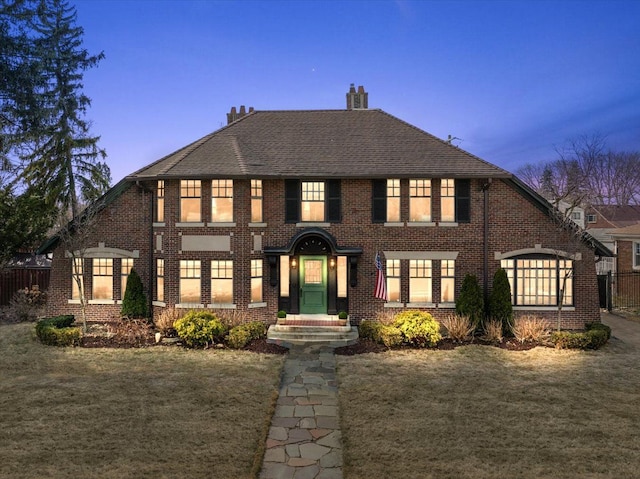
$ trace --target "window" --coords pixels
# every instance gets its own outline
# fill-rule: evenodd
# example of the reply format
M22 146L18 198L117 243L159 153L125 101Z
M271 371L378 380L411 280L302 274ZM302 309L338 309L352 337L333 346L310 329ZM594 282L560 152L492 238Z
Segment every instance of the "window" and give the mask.
M442 179L441 182L440 192L441 196L440 200L441 204L441 216L440 221L445 222L455 222L455 181L452 179Z
M409 295L409 301L413 303L432 303L432 260L410 260Z
M564 259L558 260L549 257L539 258L524 258L501 260L501 267L506 271L511 287L513 304L517 306L557 306L561 289L564 289L563 305L573 305L573 265L571 260Z
M133 267L133 259L129 258L122 258L121 261L121 299L125 299L124 298L126 290L127 280L131 270Z
M454 298L455 282L455 260L441 260L441 302L446 303L452 303L456 300Z
M73 258L72 267L72 294L71 298L74 300L81 300L80 292L80 288L84 294L84 280L83 273L84 263L83 258Z
M201 222L201 184L200 180L181 180L180 222Z
M280 297L289 297L290 275L289 267L289 263L290 257L285 255L280 257Z
M337 256L337 296L340 298L346 298L347 296L348 269L347 268L347 256Z
M301 221L310 222L332 222L339 223L341 219L341 184L339 180L313 181L285 180L285 223L297 223Z
M582 216L581 212L572 212L571 216L573 220L580 220Z
M401 293L400 260L396 259L392 259L390 260L386 260L387 289L389 302L400 302L401 298Z
M164 214L165 198L165 192L164 181L160 180L157 182L156 197L156 222L164 222L165 220Z
M263 263L262 259L251 259L251 303L255 303L262 302L263 296Z
M213 222L233 222L233 180L214 180L212 182L212 197L211 220Z
M92 299L97 300L109 300L113 298L113 260L110 258L93 258L93 280Z
M324 203L325 199L324 182L302 182L302 192L301 215L302 221L313 221L320 222L324 221L325 216L324 213Z
M640 268L640 242L633 242L633 268Z
M201 264L200 260L180 260L180 303L201 303Z
M386 218L386 222L400 222L400 179L387 179Z
M214 304L229 304L233 303L233 261L229 260L213 260L211 263L211 302Z
M251 222L255 223L259 223L263 221L263 199L262 184L262 180L251 180Z
M588 214L587 217L587 222L590 223L595 223L597 222L597 218L595 214Z
M410 196L409 220L412 222L431 222L431 180L427 179L419 179L417 180L410 180L409 184Z
M164 259L157 258L156 263L156 299L160 302L164 302L164 279L165 273L164 269L165 269Z

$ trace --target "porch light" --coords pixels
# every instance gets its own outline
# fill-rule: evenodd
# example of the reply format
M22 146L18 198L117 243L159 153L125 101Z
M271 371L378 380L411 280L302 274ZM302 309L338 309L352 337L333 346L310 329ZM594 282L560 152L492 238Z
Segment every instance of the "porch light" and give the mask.
M335 268L335 259L333 258L331 258L329 264L330 268L333 269Z
M291 266L294 270L297 266L297 262L295 258L292 258L291 262Z

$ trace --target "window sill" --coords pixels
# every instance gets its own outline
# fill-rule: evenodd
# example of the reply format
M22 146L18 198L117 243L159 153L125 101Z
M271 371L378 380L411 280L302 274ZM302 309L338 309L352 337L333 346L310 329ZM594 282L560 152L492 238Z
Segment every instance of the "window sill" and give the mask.
M459 223L455 222L440 222L439 221L438 226L445 227L457 227Z
M236 304L230 303L213 303L211 304L207 304L207 308L214 309L236 309Z
M317 227L326 228L331 226L331 224L330 223L320 222L298 222L297 224L296 222L296 227Z
M436 308L436 304L429 302L410 302L405 305L409 308Z
M71 299L66 302L69 304L79 304L77 305L81 304L81 300L77 299Z
M177 227L204 227L206 223L202 222L178 222L174 224Z
M155 306L162 307L166 307L166 303L161 301L152 301L152 305Z
M222 227L226 228L231 227L236 227L236 223L234 222L208 222L207 225L209 227Z
M176 310L177 309L203 309L204 305L200 303L179 303L175 305Z
M116 304L116 300L102 299L97 299L95 300L90 300L89 299L88 304L95 305L112 305Z
M166 225L166 223L164 222L153 222L152 225L154 227L165 227Z
M436 306L440 309L455 309L456 305L455 302L442 302L444 303L440 303Z
M404 308L405 306L405 304L401 302L387 302L384 304L384 308Z
M265 228L267 227L267 223L260 222L256 223L250 222L248 225L249 227L254 228Z
M427 222L415 221L411 221L407 223L407 226L412 227L431 227L436 226L436 222Z
M558 311L558 306L538 306L532 305L534 306L513 306L513 310L518 311ZM575 306L563 306L561 311L575 311Z
M265 302L256 302L254 303L250 303L248 306L249 309L256 308L260 308L267 307L267 303Z
M383 225L386 227L404 227L406 223L402 222L385 222Z

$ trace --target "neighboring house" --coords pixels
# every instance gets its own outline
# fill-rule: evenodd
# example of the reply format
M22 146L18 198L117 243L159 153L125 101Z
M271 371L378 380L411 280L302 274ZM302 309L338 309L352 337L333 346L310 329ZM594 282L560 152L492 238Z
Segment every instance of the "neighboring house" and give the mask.
M636 223L625 227L609 230L609 234L615 243L615 250L617 254L615 260L615 273L611 278L611 287L613 299L613 305L617 307L636 307L640 306L640 223Z
M591 235L610 250L616 253L616 240L612 237L611 232L640 222L640 206L634 205L595 205L589 207L586 212L586 228ZM605 274L609 272L617 272L616 260L612 257L610 258L603 258L597 265L597 270L598 274ZM624 265L622 271L629 270Z
M385 311L396 312L416 308L430 311L437 319L452 312L465 274L476 274L487 293L496 270L502 266L509 274L516 311L556 318L559 278L570 272L562 315L563 327L582 328L585 322L599 320L595 259L611 253L596 241L575 242L549 218L550 204L510 173L378 109L368 109L367 92L351 87L346 110L292 111L234 111L227 116L230 124L129 175L102 198L98 227L80 265L89 299L89 318L102 319L118 316L126 278L131 266L139 272L156 315L165 308L235 310L250 318L273 322L279 309L294 314L332 315L345 310L355 324ZM51 314L79 311L77 293L72 286L72 264L58 240L52 237L40 250L54 252L49 306ZM380 256L390 300L375 299L377 252Z

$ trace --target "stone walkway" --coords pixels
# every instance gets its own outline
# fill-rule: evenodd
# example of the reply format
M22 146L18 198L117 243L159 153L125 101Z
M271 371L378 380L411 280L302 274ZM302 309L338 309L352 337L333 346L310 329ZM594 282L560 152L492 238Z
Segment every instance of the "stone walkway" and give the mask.
M276 408L269 431L260 479L342 479L342 449L339 422L335 356L332 348L326 345L307 344L292 346L285 364Z

